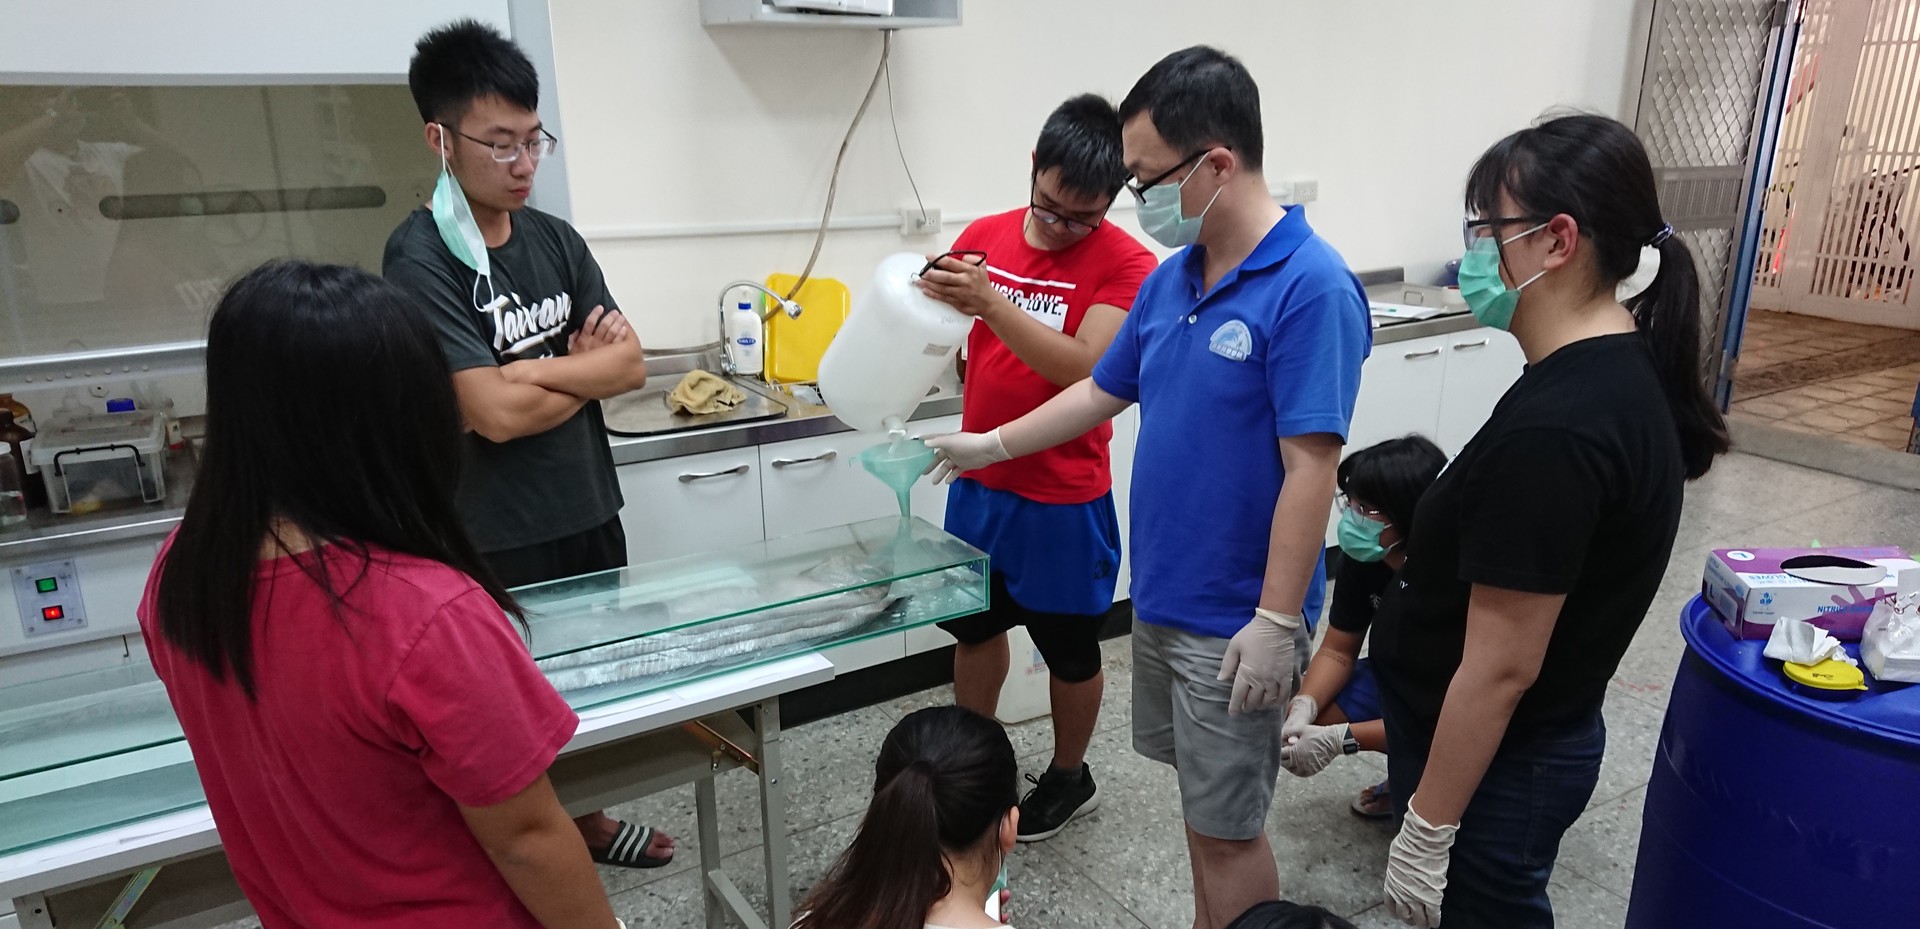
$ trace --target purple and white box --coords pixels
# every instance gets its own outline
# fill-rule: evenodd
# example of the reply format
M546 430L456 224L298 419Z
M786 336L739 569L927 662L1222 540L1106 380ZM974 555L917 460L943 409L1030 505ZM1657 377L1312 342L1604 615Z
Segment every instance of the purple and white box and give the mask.
M1867 547L1722 549L1711 552L1704 572L1703 595L1737 639L1768 639L1776 622L1783 618L1805 620L1843 641L1858 642L1875 603L1897 594L1897 576L1901 570L1920 567L1905 550L1892 546Z

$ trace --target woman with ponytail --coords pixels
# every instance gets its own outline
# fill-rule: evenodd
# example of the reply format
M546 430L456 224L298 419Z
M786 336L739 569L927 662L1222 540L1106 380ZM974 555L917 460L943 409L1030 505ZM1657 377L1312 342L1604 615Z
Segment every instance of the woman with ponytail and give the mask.
M1019 769L1010 741L999 723L964 708L944 705L911 713L888 733L877 762L874 795L854 840L803 903L794 929L1001 929L1001 924L987 913L986 904L1017 835Z
M1498 403L1487 422L1421 500L1400 583L1386 594L1373 624L1371 655L1381 693L1394 795L1403 823L1390 849L1385 888L1391 910L1411 925L1519 929L1554 925L1547 889L1561 837L1586 807L1596 784L1605 742L1601 705L1609 682L1657 592L1672 550L1687 481L1703 475L1729 444L1725 423L1706 390L1701 363L1700 286L1691 255L1661 216L1654 175L1641 144L1627 127L1605 117L1578 115L1552 119L1499 141L1476 163L1467 182L1461 293L1482 324L1513 332L1529 366Z

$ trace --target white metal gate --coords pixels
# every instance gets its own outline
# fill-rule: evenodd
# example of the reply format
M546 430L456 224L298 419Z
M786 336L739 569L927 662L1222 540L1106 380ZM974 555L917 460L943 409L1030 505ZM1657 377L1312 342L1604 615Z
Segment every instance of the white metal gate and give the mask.
M1753 292L1753 305L1871 324L1920 329L1920 301L1915 301L1915 244L1920 237L1920 61L1920 0L1809 0L1806 10L1772 182L1769 186Z

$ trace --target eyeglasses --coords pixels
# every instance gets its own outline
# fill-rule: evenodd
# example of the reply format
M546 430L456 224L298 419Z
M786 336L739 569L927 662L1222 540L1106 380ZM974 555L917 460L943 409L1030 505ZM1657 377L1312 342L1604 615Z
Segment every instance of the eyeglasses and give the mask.
M1497 229L1507 225L1524 222L1533 223L1544 223L1545 219L1533 216L1516 216L1514 217L1493 217L1477 219L1463 219L1462 225L1463 243L1467 248L1471 248L1476 240L1494 235Z
M544 129L539 129L540 136L532 139L507 143L498 143L472 136L458 130L450 130L456 135L489 148L493 161L500 163L511 163L517 160L523 150L536 162L552 154L558 143L557 138Z
M1384 511L1378 508L1366 506L1356 502L1346 494L1338 494L1338 503L1343 510L1350 510L1366 518L1381 522L1387 522Z
M1089 233L1101 224L1100 219L1091 223L1070 218L1038 204L1030 197L1030 212L1033 217L1048 226L1064 223L1067 231L1076 235Z
M1133 194L1139 204L1144 204L1146 191L1158 185L1175 173L1211 152L1213 148L1207 148L1192 153L1170 168L1146 182L1140 182L1136 179L1128 181L1125 186L1128 191Z

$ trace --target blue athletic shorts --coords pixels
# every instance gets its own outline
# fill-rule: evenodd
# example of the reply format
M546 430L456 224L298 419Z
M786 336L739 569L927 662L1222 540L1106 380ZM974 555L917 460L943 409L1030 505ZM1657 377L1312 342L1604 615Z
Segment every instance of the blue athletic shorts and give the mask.
M1382 719L1379 695L1373 671L1368 658L1360 658L1355 662L1350 679L1334 700L1334 704L1339 707L1350 723Z
M1004 576L1009 594L1028 610L1050 613L1103 614L1112 607L1120 556L1119 527L1111 493L1084 504L1049 504L1036 502L1011 492L989 488L964 477L953 484L948 492L945 530L989 554L992 572Z

